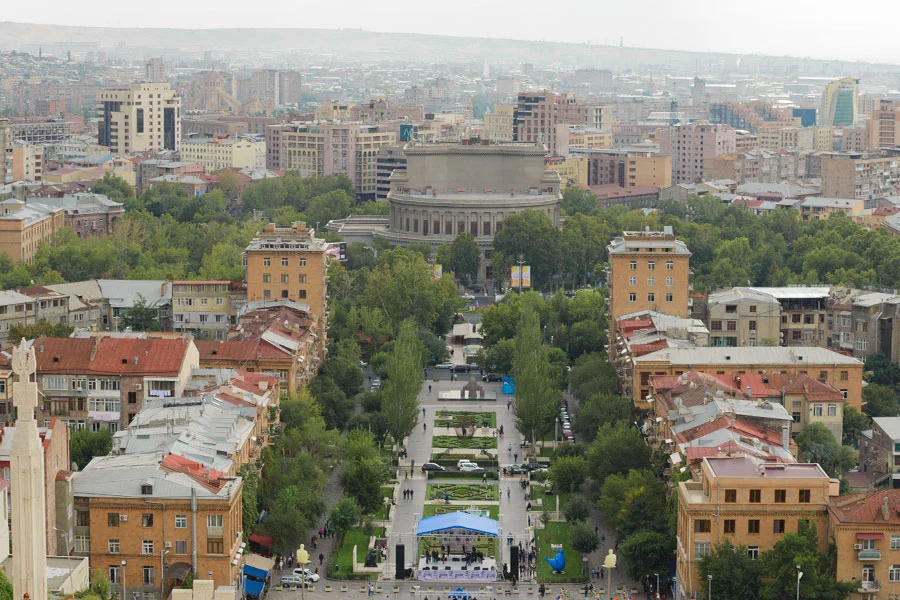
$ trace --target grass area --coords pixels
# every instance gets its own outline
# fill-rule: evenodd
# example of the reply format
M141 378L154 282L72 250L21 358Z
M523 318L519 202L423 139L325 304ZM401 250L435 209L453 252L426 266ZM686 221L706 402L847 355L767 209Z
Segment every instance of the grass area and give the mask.
M562 583L587 581L588 575L581 573L582 562L580 553L575 550L569 544L571 525L565 522L549 522L545 528L536 530L537 553L538 557L537 580L542 583ZM556 550L552 548L550 544L562 544L566 562L565 572L561 574L555 574L550 566L543 558L555 556Z
M531 495L533 500L542 499L542 508L552 511L556 511L556 496L551 493L547 494L547 488L542 485L533 484L529 487L531 488ZM567 495L560 495L560 511L564 511L566 506L567 499Z
M432 448L463 449L497 449L497 439L492 437L482 437L462 438L454 436L435 436L432 440Z
M550 446L541 447L539 455L540 457L544 457L551 458L554 452L554 449L551 444Z
M434 427L456 427L466 422L470 422L477 427L482 427L487 426L496 429L496 413L492 411L488 412L462 411L437 411L435 418Z
M465 479L482 480L485 474L488 480L495 480L499 479L498 473L493 471L489 472L465 472L450 470L446 471L430 471L426 474L429 480L436 479Z
M382 486L381 489L382 497L390 500L393 496L394 490L394 486Z
M329 557L326 569L327 577L339 579L376 579L374 575L370 576L365 574L354 574L352 568L353 546L357 545L357 561L363 562L368 551L370 535L366 533L364 527L352 528L345 533L340 545ZM386 530L382 527L375 527L373 533L377 537L384 537Z
M499 520L499 505L483 505L461 506L447 506L443 505L425 504L423 510L423 517L435 516L437 515L455 512L465 509L474 508L478 510L484 510L489 512L488 517L495 520Z
M445 499L445 495L449 494L449 500L470 501L499 500L499 489L497 485L483 484L461 484L429 483L426 490L426 499Z

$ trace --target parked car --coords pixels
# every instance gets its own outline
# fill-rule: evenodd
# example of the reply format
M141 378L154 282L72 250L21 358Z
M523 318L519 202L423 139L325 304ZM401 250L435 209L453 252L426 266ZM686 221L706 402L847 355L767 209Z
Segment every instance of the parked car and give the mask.
M438 464L428 462L430 463L424 463L421 467L422 472L430 471L445 471L446 468Z
M305 569L305 578L307 582L318 582L320 577L318 574L309 569ZM304 568L294 568L292 573L298 577L303 577Z
M371 386L371 390L374 391L378 390L381 386L381 382L380 378L373 378Z
M495 373L487 373L482 376L482 381L489 382L501 382L503 378L503 375Z
M284 587L289 587L294 586L298 587L302 585L303 581L300 575L286 575L281 577L281 585Z
M470 464L475 466L479 466L475 462L468 459L460 459L457 464L457 468L461 469L463 465Z
M570 431L568 432L564 432L562 436L564 440L568 441L572 441L576 440L574 434Z
M532 461L525 464L524 467L529 471L538 471L547 469L547 465L536 461Z
M439 369L452 369L454 365L452 362L442 362L437 364L436 364L434 368Z
M469 473L476 472L480 473L485 471L485 469L473 463L465 463L458 469L462 472L467 472Z
M452 368L452 372L457 373L467 373L471 371L475 368L475 365L465 364L463 365L454 365Z
M505 474L510 475L515 475L524 474L528 473L528 469L521 465L516 464L506 466L503 470Z
M359 366L360 368L364 368L368 367L368 363L362 360L359 361Z

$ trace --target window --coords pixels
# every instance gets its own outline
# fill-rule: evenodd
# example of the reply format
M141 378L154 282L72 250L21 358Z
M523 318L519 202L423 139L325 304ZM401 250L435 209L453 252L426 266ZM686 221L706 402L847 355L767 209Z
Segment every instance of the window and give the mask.
M289 274L285 273L284 272L281 276L281 283L285 283L283 284L289 283Z
M108 527L118 527L120 519L119 513L108 513Z
M271 281L271 276L269 273L265 273L264 275L263 273L263 282L266 283L270 283Z
M722 329L722 321L720 320L713 320L710 324L710 329L713 331L721 331Z
M90 511L76 511L76 527L90 527Z
M174 545L175 549L174 552L176 555L187 555L187 541L182 540L180 541L175 541Z
M299 277L299 283L303 284L307 282L307 275L305 274L300 274Z
M785 519L776 519L773 523L773 533L777 534L781 534L785 532Z
M647 269L650 270L655 270L655 261L648 261L647 265Z
M724 522L724 534L734 534L736 531L736 520L732 519L725 519Z
M75 547L74 551L77 553L90 553L90 537L82 535L76 535L74 540L75 542Z
M758 321L752 320L748 322L748 324L749 330L754 332L757 331L757 322Z
M866 339L859 339L859 338L855 340L855 344L856 350L863 351L867 351L868 345L868 340Z
M266 267L270 267L271 265L271 259L269 258L264 258L263 261L263 266Z
M142 540L142 554L154 554L154 544L153 540Z
M666 270L674 270L674 262L672 261L667 261L666 264Z
M120 544L119 539L108 539L108 553L112 554L116 554L120 553Z
M121 581L121 577L120 566L115 565L108 568L108 579L111 584L119 584Z
M630 293L629 296L629 302L636 302L636 294L634 293Z
M817 404L813 406L813 416L816 417L822 417L823 415L823 408L821 404Z
M307 265L307 259L305 258L299 258L299 266L302 267L306 267Z
M863 539L865 540L860 540L862 543L862 549L865 550L872 550L876 549L876 547L875 540L871 539Z
M737 322L732 320L730 320L726 322L726 327L727 331L736 331L737 329Z
M635 277L630 277L629 280L629 285L632 286L636 286L637 284L637 278Z
M307 291L304 289L302 289L298 291L298 298L301 299L306 299L307 297Z
M694 533L709 533L711 530L711 521L707 519L698 519L694 521Z
M757 519L748 520L748 534L759 534L760 530L760 521Z
M207 515L207 527L210 528L215 528L213 527L222 528L224 521L223 515Z
M665 296L665 301L668 302L673 302L673 299L674 297L672 293L666 293Z
M695 558L701 558L707 556L710 552L710 542L695 542L694 549L694 554Z
M749 312L752 313L756 313L757 311L757 306L755 305L750 305L749 308Z
M800 424L801 420L801 413L799 412L792 412L791 415L794 423Z
M148 586L154 585L154 567L144 566L143 569L143 585Z
M288 263L289 259L287 258L282 258L281 261L281 266L284 267L288 267Z
M666 277L665 281L665 285L669 287L673 286L674 284L674 278L672 277Z
M207 542L207 554L224 554L224 543L222 539L209 539Z
M786 490L782 489L776 489L774 492L774 498L775 503L786 503Z
M849 378L848 371L841 371L840 374L840 381L848 381Z
M650 302L655 302L655 294L653 293L648 293L647 296L647 301Z
M654 286L655 284L655 277L648 277L647 281L647 285L650 287Z
M271 291L268 289L264 289L263 292L264 299L267 300L271 298Z
M635 261L630 261L629 265L629 269L632 270L637 270L637 262Z
M736 503L736 489L725 489L725 503Z
M725 312L730 314L734 314L737 313L737 305L726 305L725 308Z
M810 503L811 499L811 490L807 489L800 489L799 492L798 503Z
M798 314L792 314L791 317L791 322L795 324L797 324L801 323L801 316L798 312Z
M757 489L750 489L749 492L749 503L761 503L761 490Z
M751 560L758 560L759 556L759 547L757 546L748 546L747 548L748 554Z
M843 400L847 400L848 398L848 390L846 389L841 389L840 392L841 390Z
M900 550L900 536L892 535L891 538L890 542L890 546L891 550Z
M176 514L175 519L175 529L187 529L187 515L183 514Z
M894 582L900 582L900 565L895 565L891 564L889 572L889 581Z
M153 514L144 513L146 514L142 514L142 527L148 528L153 526Z

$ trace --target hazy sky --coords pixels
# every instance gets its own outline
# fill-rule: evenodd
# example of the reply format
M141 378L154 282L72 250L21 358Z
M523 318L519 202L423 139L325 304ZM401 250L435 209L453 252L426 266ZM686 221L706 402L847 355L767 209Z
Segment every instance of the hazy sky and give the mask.
M565 0L561 1L533 0L458 0L439 2L432 0L344 0L317 2L290 0L161 0L146 2L93 3L68 0L0 0L0 20L92 26L198 27L268 27L361 28L373 31L404 32L614 44L622 37L626 46L894 62L900 62L900 48L896 41L896 23L900 22L900 1L890 0L875 5L844 0Z

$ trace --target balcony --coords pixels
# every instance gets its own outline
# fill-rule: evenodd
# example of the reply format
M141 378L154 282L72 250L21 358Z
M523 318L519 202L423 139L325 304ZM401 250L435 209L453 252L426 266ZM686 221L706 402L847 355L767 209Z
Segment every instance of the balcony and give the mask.
M857 591L862 594L869 594L879 592L881 588L879 581L862 581Z
M881 560L881 553L879 550L871 549L865 549L858 552L858 559L861 561Z

